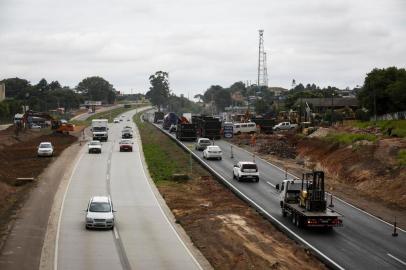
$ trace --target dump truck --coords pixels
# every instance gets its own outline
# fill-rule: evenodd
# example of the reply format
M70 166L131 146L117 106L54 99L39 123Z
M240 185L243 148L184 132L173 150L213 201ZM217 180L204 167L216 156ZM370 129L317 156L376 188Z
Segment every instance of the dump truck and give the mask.
M173 125L177 125L178 121L179 121L179 117L173 112L168 112L170 113L166 114L163 120L163 129L168 130Z
M275 124L275 120L274 119L256 118L251 118L251 121L255 123L256 123L257 126L259 126L260 133L271 134L273 133L273 128Z
M221 137L221 123L219 119L214 117L208 116L192 116L192 123L196 124L197 132L198 136L211 139L220 139Z
M176 133L176 138L182 141L187 141L185 140L194 141L197 139L196 128L195 124L191 123L178 123Z
M280 194L280 204L282 212L282 216L287 217L288 215L294 225L299 228L309 227L328 228L339 227L343 226L342 215L332 209L327 207L327 201L325 196L324 183L324 171L315 171L313 172L303 174L302 179L286 179L281 183L276 185L276 188Z
M159 121L164 119L164 112L158 111L159 112L154 112L154 118L153 122L156 123L160 122Z

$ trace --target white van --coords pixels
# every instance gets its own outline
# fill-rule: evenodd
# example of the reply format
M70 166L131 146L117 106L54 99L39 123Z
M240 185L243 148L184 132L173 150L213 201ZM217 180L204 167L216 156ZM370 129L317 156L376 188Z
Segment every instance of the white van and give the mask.
M257 130L256 124L253 122L250 122L246 123L234 123L233 128L233 132L234 134L249 133L255 133Z

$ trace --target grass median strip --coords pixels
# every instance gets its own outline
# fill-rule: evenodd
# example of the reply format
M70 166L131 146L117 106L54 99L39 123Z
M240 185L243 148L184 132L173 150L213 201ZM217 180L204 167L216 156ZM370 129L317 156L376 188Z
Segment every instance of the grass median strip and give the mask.
M325 266L303 248L272 226L270 222L266 220L216 180L199 164L195 160L191 164L190 154L186 152L173 141L149 123L140 121L140 113L133 117L140 131L144 154L150 173L160 192L178 222L185 230L194 244L202 253L215 269L325 269ZM186 181L176 181L173 174L187 174L190 179Z

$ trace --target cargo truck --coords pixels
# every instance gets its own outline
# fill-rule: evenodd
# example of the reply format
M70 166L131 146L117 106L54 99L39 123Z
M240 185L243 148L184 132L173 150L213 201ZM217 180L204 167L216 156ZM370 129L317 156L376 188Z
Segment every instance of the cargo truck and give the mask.
M314 171L314 172L303 174L302 179L293 179L285 180L281 183L276 185L276 189L280 192L280 204L283 216L285 217L289 216L293 224L299 228L309 227L328 228L339 227L343 226L342 219L342 215L327 207L327 201L325 197L324 184L324 171Z
M154 112L154 118L153 122L156 123L160 122L159 121L164 119L164 112L158 111L159 112Z
M176 138L182 141L187 141L185 140L194 141L197 139L196 127L195 124L189 123L178 123L176 131Z
M211 139L220 139L221 137L221 124L220 119L209 116L192 116L192 123L196 124L198 136Z
M166 115L165 116L163 120L163 129L168 130L173 125L177 125L179 120L178 116L173 112L171 112Z
M107 141L108 139L108 119L93 119L92 122L91 128L93 140L103 141Z

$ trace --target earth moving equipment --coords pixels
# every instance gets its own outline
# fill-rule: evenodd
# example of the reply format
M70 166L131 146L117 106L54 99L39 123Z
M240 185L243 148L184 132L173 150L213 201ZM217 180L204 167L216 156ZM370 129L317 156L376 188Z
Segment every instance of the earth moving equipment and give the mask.
M40 118L45 120L43 121L49 121L51 125L51 129L56 133L65 133L69 134L69 132L73 132L74 130L74 125L70 123L64 122L56 119L49 114L45 112L37 112L30 110L25 113L21 119L22 125L17 125L17 128L28 124L31 123L33 118Z
M281 184L277 184L276 188L280 193L280 204L282 211L282 215L285 217L289 215L293 224L300 228L301 227L307 227L330 228L343 226L342 221L342 215L327 207L327 202L325 197L324 180L324 171L314 171L314 172L303 174L302 179L285 179Z

